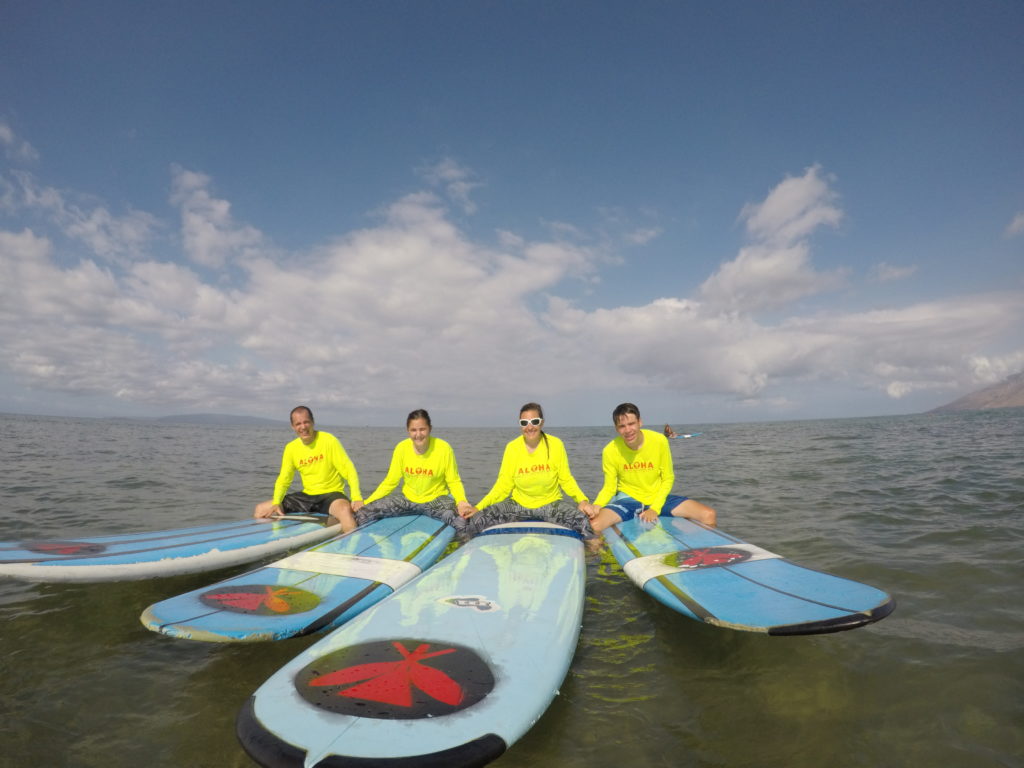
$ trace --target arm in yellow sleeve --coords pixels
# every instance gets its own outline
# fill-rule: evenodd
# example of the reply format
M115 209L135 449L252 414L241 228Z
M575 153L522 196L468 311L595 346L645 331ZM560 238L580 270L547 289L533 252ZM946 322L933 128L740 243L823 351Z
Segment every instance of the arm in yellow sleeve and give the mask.
M656 464L660 469L660 482L657 488L655 497L649 506L660 515L667 497L671 493L675 479L671 453L667 438L657 433L652 433L658 439L658 448Z
M335 467L342 477L343 481L347 481L350 489L350 497L352 501L362 501L362 496L360 488L358 474L354 464L341 444L338 440L336 444Z
M448 461L445 470L445 479L447 487L453 498L458 503L467 503L466 493L458 471L457 464L454 452L449 445L448 456Z
M295 466L290 456L289 447L290 444L285 446L282 455L282 459L278 477L275 482L273 497L272 497L274 505L279 505L283 500L289 489L293 480L295 472Z
M506 446L495 484L480 502L475 505L476 509L481 510L490 505L505 499L510 495L514 486L514 463L511 456L514 441Z
M579 504L583 502L588 502L589 500L579 487L577 482L571 473L567 452L563 442L559 439L558 448L558 482L563 492Z
M602 470L604 478L604 482L602 487L594 501L595 506L602 507L606 505L616 493L618 488L618 474L616 464L612 457L613 450L611 442L602 450Z
M398 485L403 476L401 455L402 441L394 449L389 469L385 477L371 495L364 500L366 504L389 495Z

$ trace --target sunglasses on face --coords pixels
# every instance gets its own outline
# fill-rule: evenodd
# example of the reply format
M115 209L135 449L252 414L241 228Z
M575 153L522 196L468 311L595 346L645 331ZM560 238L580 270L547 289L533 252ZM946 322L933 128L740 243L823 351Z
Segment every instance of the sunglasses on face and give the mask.
M544 419L537 417L529 419L520 419L518 424L522 427L531 426L538 426L542 424L543 420Z

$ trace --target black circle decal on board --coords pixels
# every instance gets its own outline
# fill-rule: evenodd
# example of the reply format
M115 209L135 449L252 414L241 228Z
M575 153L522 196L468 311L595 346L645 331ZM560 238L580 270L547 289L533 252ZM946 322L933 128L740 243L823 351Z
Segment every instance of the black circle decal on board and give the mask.
M24 542L20 545L26 550L48 555L59 556L92 555L106 551L106 546L102 544L91 542L61 541L50 540L52 541L34 541Z
M476 652L463 646L403 638L390 641L376 641L346 647L326 655L309 664L296 675L295 684L300 695L315 706L340 714L377 719L415 719L451 714L476 704L493 690L495 682L491 670Z
M749 551L724 547L708 547L681 551L674 553L667 558L667 564L673 567L691 569L735 564L749 559L751 555Z
M314 608L320 603L320 599L316 594L300 589L275 585L249 584L251 585L228 585L206 591L199 596L200 601L207 606L239 613L269 616L294 614L308 611Z

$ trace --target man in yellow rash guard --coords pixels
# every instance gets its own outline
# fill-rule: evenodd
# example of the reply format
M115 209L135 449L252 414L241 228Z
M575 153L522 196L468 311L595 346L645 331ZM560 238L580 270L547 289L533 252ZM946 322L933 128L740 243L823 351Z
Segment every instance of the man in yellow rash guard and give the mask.
M468 503L452 447L445 441L431 436L431 422L427 410L417 409L407 416L407 430L410 436L396 445L388 472L383 481L365 501L365 505L353 504L359 526L377 519L407 514L425 514L440 520L459 530L465 526L465 518L477 511ZM402 494L392 494L399 482L403 483Z
M579 532L584 539L592 540L596 537L588 519L593 509L571 474L567 453L561 439L542 432L543 414L540 404L528 403L520 410L520 424L523 434L507 444L495 484L476 506L480 513L471 518L468 531L474 535L490 525L521 520L540 520L560 524ZM576 505L563 498L562 490L575 501Z
M644 429L638 408L633 403L622 403L613 412L613 421L619 436L606 445L602 452L602 465L604 484L593 505L598 510L591 520L594 530L599 532L612 525L637 517L651 524L659 514L691 518L715 527L717 516L715 510L697 501L684 496L670 495L675 480L668 440L663 434Z
M325 513L339 520L343 532L353 531L356 525L350 500L344 493L345 481L349 484L353 499L358 502L362 499L356 469L340 442L332 434L315 429L312 411L307 406L297 406L290 414L291 426L298 437L286 445L282 457L281 468L275 485L273 498L256 505L254 516L259 518L293 514ZM302 492L287 493L297 469L301 477L303 486Z

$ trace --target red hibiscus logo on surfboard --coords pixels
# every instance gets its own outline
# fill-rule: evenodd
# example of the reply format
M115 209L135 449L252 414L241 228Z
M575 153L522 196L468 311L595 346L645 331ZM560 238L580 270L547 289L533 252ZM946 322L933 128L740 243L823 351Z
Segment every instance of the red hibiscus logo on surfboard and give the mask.
M667 564L676 568L691 569L735 564L750 558L751 554L744 550L725 547L709 547L697 549L685 550L671 554L667 559Z
M292 587L254 584L227 586L206 591L199 596L200 601L207 606L239 613L267 616L296 614L310 610L320 604L320 598L313 593Z
M106 550L106 545L90 542L62 541L30 541L21 543L22 549L47 555L62 556L87 555L97 554Z
M410 638L367 643L346 647L318 659L299 672L295 680L297 691L315 706L341 714L384 719L413 719L450 714L471 706L485 697L494 688L494 678L486 663L471 649L459 645L432 643Z

